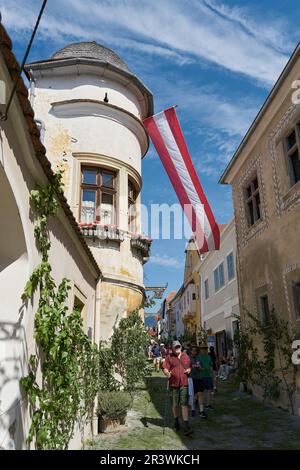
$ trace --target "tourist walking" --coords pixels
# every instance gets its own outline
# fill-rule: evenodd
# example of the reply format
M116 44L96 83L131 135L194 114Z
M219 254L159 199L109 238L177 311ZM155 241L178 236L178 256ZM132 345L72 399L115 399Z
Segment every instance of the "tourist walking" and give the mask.
M209 355L211 359L212 363L213 371L212 373L213 385L214 392L218 391L217 390L217 384L216 380L217 370L217 359L214 346L210 346L209 350Z
M199 359L201 363L200 378L200 382L199 387L200 391L199 398L200 418L207 418L205 411L205 409L212 410L211 400L213 391L213 381L212 377L213 371L213 366L211 358L208 354L208 348L206 344L201 344L199 347Z
M193 395L194 395L191 408L191 412L192 416L195 416L195 399L199 404L200 398L200 391L201 377L200 373L202 369L202 364L199 355L199 351L197 346L192 346L191 351L190 359L192 368L191 372L190 377L193 383Z
M156 342L152 350L152 352L154 360L153 362L155 370L158 372L160 371L160 366L162 358L161 355L161 351L159 346Z
M184 435L191 435L193 432L189 424L188 415L188 377L191 372L191 361L187 354L183 352L179 341L174 341L172 345L172 353L167 356L163 363L163 371L169 381L169 387L172 404L172 409L174 417L174 429L178 432L180 428L179 419L180 407L184 426Z

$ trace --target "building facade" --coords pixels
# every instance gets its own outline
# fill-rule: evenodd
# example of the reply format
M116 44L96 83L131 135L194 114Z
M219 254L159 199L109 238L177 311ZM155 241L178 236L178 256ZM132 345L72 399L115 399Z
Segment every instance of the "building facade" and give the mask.
M82 42L69 45L58 51L49 59L27 64L26 70L30 77L30 98L52 168L61 167L64 171L64 184L66 198L82 230L86 240L103 274L100 303L100 339L108 339L116 321L140 306L144 297L143 266L149 255L150 241L141 234L141 218L140 209L142 180L141 175L141 161L148 149L149 140L141 120L153 113L153 102L151 93L120 58L111 50L94 42Z
M174 336L178 338L186 334L191 336L194 335L196 339L201 327L201 317L200 306L201 304L200 293L199 272L197 270L200 254L192 237L187 244L185 252L185 262L183 278L183 283L171 302L173 314L174 324L172 331Z
M196 268L200 259L200 255L194 240L190 238L185 251L185 261L183 285L181 296L182 321L185 326L185 332L192 334L198 334L201 324L200 299L200 294L199 275Z
M238 327L239 308L238 289L236 270L236 239L234 219L228 224L219 226L220 230L220 250L207 253L203 255L198 267L201 284L201 290L202 294L201 303L201 312L202 326L209 336L214 336L215 351L220 359L233 351L233 340L235 332Z
M53 174L46 156L46 151L39 138L39 133L28 97L28 92L23 80L19 79L17 88L12 100L7 119L0 121L0 196L1 200L0 209L0 360L1 367L0 380L0 449L25 449L31 420L29 406L20 386L20 379L28 374L28 362L30 355L38 353L34 337L34 322L39 300L39 292L33 295L31 301L24 303L21 298L25 285L33 271L42 261L37 246L34 233L35 218L30 199L30 191L42 187L48 186L53 179ZM65 278L70 279L71 287L67 305L68 309L80 308L85 332L94 343L99 343L99 318L96 314L100 312L99 304L101 281L102 276L99 267L81 234L76 221L64 197L58 194L59 209L56 217L52 217L49 227L49 235L51 243L49 261L52 267L52 275L57 285ZM0 24L0 79L8 97L13 87L14 81L19 71L19 66L12 51L12 42ZM70 445L71 449L79 449L83 430L84 439L88 437L87 431L77 428ZM41 372L39 367L37 376L41 378Z
M172 306L174 313L175 323L174 336L178 339L185 334L185 326L183 322L183 316L182 318L183 310L183 304L182 300L183 286L181 286L179 290L177 292L173 300L172 301Z
M171 291L162 302L159 310L157 315L159 324L159 337L164 338L171 338L174 336L175 322L174 311L172 302L175 295L176 295L176 291Z
M240 290L240 304L242 321L248 311L258 316L265 324L272 309L288 322L291 328L299 328L300 318L300 247L299 243L300 223L300 116L299 91L295 90L300 78L300 44L296 49L243 140L221 178L221 183L232 185L237 239L238 263L237 267ZM295 398L297 404L296 408L300 411L299 391ZM279 400L283 404L287 404L287 398L283 394ZM300 388L300 373L297 377L298 390Z

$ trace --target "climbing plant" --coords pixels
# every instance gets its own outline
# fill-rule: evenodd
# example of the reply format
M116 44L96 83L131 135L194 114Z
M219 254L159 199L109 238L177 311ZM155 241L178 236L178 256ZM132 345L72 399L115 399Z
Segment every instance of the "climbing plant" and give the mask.
M65 277L57 287L52 274L52 269L49 260L49 251L51 246L48 227L50 217L54 217L57 213L59 207L56 195L62 191L62 173L58 172L49 186L31 191L31 201L37 217L34 232L41 256L41 262L32 273L21 297L25 303L39 290L39 297L38 308L35 314L34 330L37 347L37 355L31 355L29 361L29 375L21 380L21 384L26 392L32 408L32 420L28 438L29 443L34 441L36 449L66 449L74 431L75 422L82 422L91 417L93 410L93 403L98 390L99 365L98 354L98 349L90 340L84 332L80 312L75 309L69 311L67 305L68 293L70 289L70 282Z
M245 320L235 335L234 342L238 350L239 362L238 375L241 381L260 386L263 391L263 399L278 400L281 391L285 391L289 400L291 410L294 415L294 394L297 388L296 381L296 367L292 364L291 357L291 346L294 339L297 338L299 333L291 327L287 321L273 310L270 314L267 322L263 322L257 317L247 312ZM260 350L257 345L261 345Z
M145 329L141 318L139 314L139 308L126 317L121 319L114 327L112 336L109 341L101 344L99 353L100 357L100 374L101 388L113 390L123 389L133 393L141 381L149 374L151 369L148 362L146 353L149 342L149 337Z

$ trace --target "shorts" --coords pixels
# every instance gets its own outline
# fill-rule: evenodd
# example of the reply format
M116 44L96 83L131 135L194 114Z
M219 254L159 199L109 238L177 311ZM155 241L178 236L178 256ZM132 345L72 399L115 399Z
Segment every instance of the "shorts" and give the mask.
M199 390L200 392L204 392L205 390L212 391L213 391L213 381L211 377L203 377L205 378L201 378L199 382Z
M177 388L171 387L170 388L170 396L172 404L174 407L178 405L183 406L187 406L188 404L188 387L186 386L182 386Z
M193 378L193 382L194 394L198 394L196 393L201 392L201 379L199 378Z

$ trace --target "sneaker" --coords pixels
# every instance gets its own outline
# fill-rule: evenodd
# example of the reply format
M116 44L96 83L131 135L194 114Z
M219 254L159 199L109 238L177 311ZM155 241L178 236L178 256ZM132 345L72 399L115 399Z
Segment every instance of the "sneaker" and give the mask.
M194 417L196 416L196 411L195 410L191 410L191 416Z
M206 419L207 419L207 416L205 412L203 411L204 412L200 412L199 416L201 417L199 418Z
M186 424L184 430L183 434L186 436L188 436L192 434L193 434L193 430L192 429L189 425L190 424Z
M215 408L211 405L207 405L206 408L207 409L213 411L214 409Z

